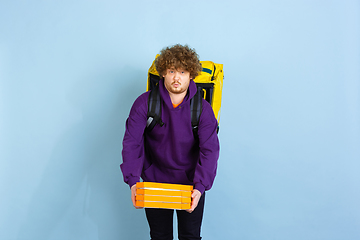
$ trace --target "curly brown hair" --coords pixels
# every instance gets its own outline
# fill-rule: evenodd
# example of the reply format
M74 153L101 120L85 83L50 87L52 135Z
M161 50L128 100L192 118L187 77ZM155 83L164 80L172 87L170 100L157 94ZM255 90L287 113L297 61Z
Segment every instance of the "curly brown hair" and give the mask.
M195 49L191 49L188 45L183 46L179 44L177 44L170 47L163 48L160 53L160 56L157 57L155 61L155 67L161 78L165 75L167 70L173 67L176 69L182 69L190 72L190 78L194 79L202 70L202 66L199 60L199 56L195 51Z

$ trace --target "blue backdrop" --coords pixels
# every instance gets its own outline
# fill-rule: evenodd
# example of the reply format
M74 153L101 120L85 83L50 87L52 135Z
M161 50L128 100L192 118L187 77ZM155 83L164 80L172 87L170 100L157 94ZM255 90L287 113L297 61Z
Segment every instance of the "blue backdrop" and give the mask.
M10 1L0 0L0 240L91 240L148 239L148 228L143 210L136 210L132 207L129 188L123 182L119 168L125 121L134 100L145 90L147 70L155 56L163 47L178 43L187 44L196 49L201 59L223 63L225 75L219 137L221 145L218 173L212 190L208 192L203 227L203 239L345 240L360 239L360 19L360 3L356 0L333 1L319 0L287 1L283 0L227 1L164 1L67 0L61 1Z

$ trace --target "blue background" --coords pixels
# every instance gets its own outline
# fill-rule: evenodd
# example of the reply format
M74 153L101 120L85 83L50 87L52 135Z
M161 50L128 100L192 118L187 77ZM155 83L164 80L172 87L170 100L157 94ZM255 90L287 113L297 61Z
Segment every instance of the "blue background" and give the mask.
M276 1L257 0L253 1L167 1L163 0L145 1L84 0L44 1L0 1L0 240L83 240L148 239L148 228L143 210L136 210L132 207L129 188L123 182L120 170L122 142L125 121L134 100L145 90L147 71L155 56L163 47L178 43L187 44L196 49L201 59L223 63L225 75L220 128L221 152L217 176L212 190L208 192L203 227L203 239L292 240L315 240L360 239L360 2L355 0L333 1L326 0Z

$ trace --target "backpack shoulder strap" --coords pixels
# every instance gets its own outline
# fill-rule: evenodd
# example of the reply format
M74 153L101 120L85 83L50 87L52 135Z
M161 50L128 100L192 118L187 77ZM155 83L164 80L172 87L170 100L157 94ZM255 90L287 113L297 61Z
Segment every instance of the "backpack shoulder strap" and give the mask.
M198 129L199 121L202 110L202 91L201 87L197 87L197 91L193 98L190 100L191 116L191 123L193 132L195 137L198 138Z
M146 127L147 131L151 131L155 126L158 122L160 126L163 126L164 124L161 119L161 99L159 91L159 87L157 84L151 91L149 95L148 102L147 124Z

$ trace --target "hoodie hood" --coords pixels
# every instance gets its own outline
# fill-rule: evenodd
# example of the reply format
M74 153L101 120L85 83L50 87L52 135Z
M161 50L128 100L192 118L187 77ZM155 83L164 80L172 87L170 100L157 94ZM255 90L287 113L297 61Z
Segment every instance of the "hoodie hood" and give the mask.
M166 88L165 88L163 79L162 78L159 82L159 91L162 98L166 105L170 108L172 108L172 104L170 96ZM187 103L196 93L197 92L197 88L195 82L192 80L190 80L190 81L187 93L184 99L180 105Z

